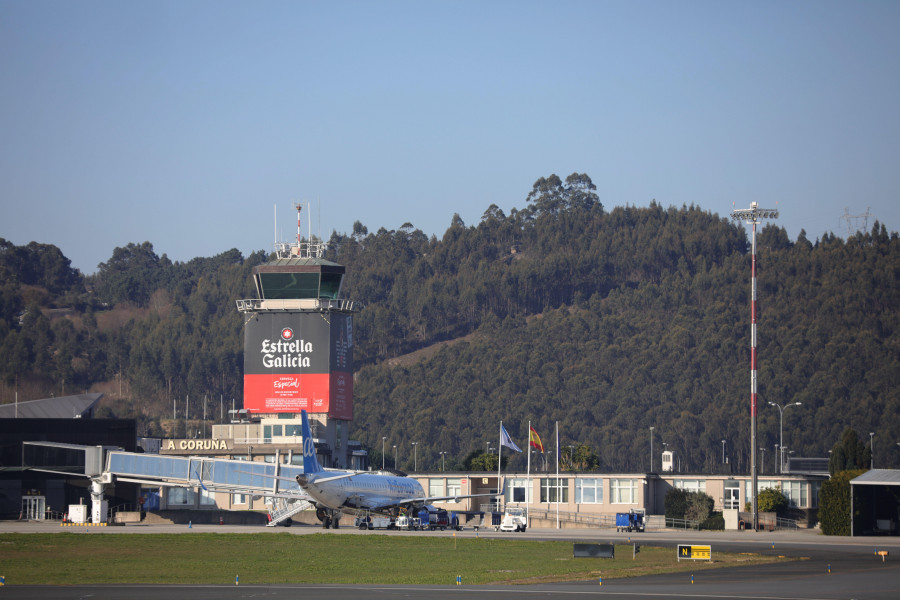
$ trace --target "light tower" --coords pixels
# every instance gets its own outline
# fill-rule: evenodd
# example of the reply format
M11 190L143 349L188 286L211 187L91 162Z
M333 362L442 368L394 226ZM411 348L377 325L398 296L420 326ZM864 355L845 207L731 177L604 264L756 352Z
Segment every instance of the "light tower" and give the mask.
M742 221L752 226L751 245L752 252L751 269L751 407L750 411L751 421L751 474L753 529L758 531L758 501L757 446L757 351L756 318L757 287L756 278L756 235L757 223L764 219L771 219L779 217L777 209L763 209L759 207L757 202L751 202L750 209L734 209L730 216L737 221Z

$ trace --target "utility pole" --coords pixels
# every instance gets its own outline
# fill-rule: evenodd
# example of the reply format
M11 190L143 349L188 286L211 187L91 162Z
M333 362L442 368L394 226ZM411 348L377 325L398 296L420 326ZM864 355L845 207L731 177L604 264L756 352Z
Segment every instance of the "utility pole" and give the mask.
M758 531L759 522L758 517L758 484L757 461L757 353L756 318L757 287L756 276L756 235L757 225L761 220L777 218L779 214L777 209L760 209L757 202L751 202L750 209L734 209L730 216L736 221L742 221L752 226L751 257L751 386L751 405L750 409L751 423L751 449L752 525L754 530Z

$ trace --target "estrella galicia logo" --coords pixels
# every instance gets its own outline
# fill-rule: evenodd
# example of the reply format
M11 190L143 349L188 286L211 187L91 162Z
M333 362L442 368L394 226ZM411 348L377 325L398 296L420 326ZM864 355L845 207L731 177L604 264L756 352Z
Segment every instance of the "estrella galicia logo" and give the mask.
M282 329L281 334L281 338L286 341L289 341L293 339L294 334L291 328L286 327Z

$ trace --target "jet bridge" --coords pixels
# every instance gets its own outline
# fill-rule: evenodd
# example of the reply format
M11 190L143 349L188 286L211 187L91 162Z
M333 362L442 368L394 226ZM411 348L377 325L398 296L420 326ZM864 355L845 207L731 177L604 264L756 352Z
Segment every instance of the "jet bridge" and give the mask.
M284 465L277 463L263 463L229 459L165 456L114 451L108 453L105 475L112 475L119 481L174 487L200 487L207 491L231 493L240 492L252 495L274 497L273 507L270 511L270 527L311 506L307 495L294 484L283 479L293 480L304 471L302 466Z
M23 442L23 467L31 470L69 475L80 475L91 479L92 522L106 521L103 494L104 487L116 481L163 487L200 487L207 491L229 493L245 493L256 496L274 497L270 525L274 525L311 506L307 495L294 483L283 479L295 480L296 476L303 473L302 466L200 457L184 457L125 452L116 448L45 442Z

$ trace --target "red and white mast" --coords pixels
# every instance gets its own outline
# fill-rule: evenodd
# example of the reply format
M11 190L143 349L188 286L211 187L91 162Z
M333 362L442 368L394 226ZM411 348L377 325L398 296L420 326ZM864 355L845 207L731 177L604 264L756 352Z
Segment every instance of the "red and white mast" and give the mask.
M756 240L756 233L757 223L763 219L778 218L778 209L760 209L757 202L752 202L750 209L734 209L730 216L737 221L743 221L752 226L752 238L751 247L752 251L751 268L751 403L750 411L751 419L751 476L752 498L753 530L758 530L758 510L757 436L757 416L758 412L757 391L757 336L756 332L757 318Z

